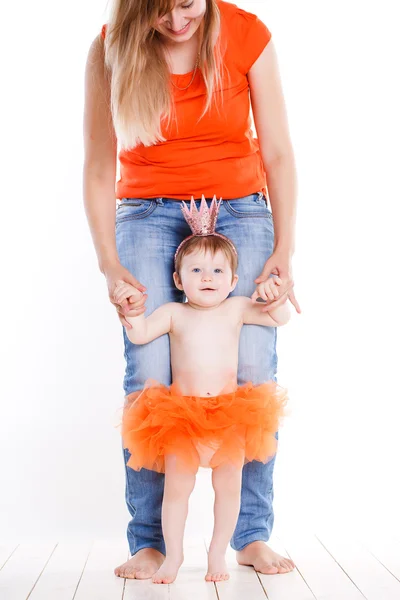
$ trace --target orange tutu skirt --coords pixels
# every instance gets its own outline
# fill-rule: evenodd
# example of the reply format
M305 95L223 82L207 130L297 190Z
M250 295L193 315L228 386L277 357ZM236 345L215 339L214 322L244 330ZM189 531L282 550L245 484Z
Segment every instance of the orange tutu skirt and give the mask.
M146 380L143 390L130 395L135 400L125 406L122 421L122 437L124 447L128 449L131 455L127 464L136 471L144 468L163 473L165 472L165 455L172 455L176 456L176 468L186 471L196 472L201 464L201 455L204 450L213 453L206 466L213 468L229 462L239 467L249 461L256 460L266 463L275 455L277 443L275 434L285 413L284 409L288 400L287 391L272 380L256 386L249 382L239 387L233 392L220 394L213 397L183 396L175 383L168 387L155 380Z

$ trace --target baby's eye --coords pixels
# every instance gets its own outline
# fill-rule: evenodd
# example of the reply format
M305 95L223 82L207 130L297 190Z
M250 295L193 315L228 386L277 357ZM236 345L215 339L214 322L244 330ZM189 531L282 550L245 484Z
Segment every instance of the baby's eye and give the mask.
M222 273L223 272L222 269L216 268L218 269L214 269L215 272L218 272Z
M194 268L193 267L192 272L197 272L201 270L198 268Z

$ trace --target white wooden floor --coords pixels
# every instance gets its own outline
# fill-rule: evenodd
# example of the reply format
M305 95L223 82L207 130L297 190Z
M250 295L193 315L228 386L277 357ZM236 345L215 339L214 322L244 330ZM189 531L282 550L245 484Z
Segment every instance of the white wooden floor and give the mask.
M237 565L234 552L229 548L227 556L231 569L230 581L215 584L205 582L207 544L205 540L190 540L185 543L185 561L176 581L170 585L154 585L150 580L140 581L119 579L113 575L113 568L128 558L126 541L96 541L92 543L30 543L0 544L0 600L159 600L293 600L400 600L400 538L384 536L374 542L356 539L348 535L340 535L336 533L308 533L273 536L269 542L273 548L294 560L296 568L293 572L281 575L261 575L252 568Z

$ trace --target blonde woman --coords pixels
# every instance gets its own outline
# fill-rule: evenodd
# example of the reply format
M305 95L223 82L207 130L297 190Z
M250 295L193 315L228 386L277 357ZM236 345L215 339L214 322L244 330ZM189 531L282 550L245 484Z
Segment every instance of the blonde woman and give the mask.
M257 16L223 0L112 0L110 19L90 47L86 66L84 130L85 149L84 178L84 202L100 269L106 278L109 299L116 308L124 336L126 368L123 385L127 403L150 377L170 386L171 376L168 334L145 345L132 345L124 329L132 327L124 317L150 313L166 302L184 302L184 293L174 286L173 265L175 248L191 233L180 209L180 200L210 198L223 198L216 231L230 237L240 254L239 281L231 295L250 296L256 294L269 303L264 310L272 310L289 298L298 313L300 308L294 294L291 261L294 250L296 187L295 165L274 46L267 26ZM117 576L141 579L151 578L166 558L161 523L161 509L164 487L164 474L144 469L137 472L126 465L131 455L124 449L126 472L126 502L131 515L127 533L131 559L114 570ZM258 571L270 574L288 572L294 568L293 562L277 554L267 545L273 525L273 459L266 464L254 460L243 467L240 515L231 542L240 564L251 565ZM277 380L276 328L245 324L240 335L238 383ZM131 297L115 300L116 281L125 281L144 293L139 301ZM279 298L268 298L263 284L272 273L280 277ZM257 138L251 132L250 105L253 112ZM120 166L120 179L116 182L116 160ZM115 198L120 200L115 211Z

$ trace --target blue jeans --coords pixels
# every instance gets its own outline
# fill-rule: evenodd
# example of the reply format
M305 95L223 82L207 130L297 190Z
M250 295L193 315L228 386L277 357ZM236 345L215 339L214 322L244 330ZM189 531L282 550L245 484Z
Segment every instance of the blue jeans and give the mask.
M147 289L146 315L150 314L163 303L185 301L184 294L175 287L172 276L174 267L173 258L178 245L191 232L182 214L179 201L162 197L150 199L123 198L117 208L116 221L116 243L120 261ZM230 238L237 247L239 259L238 283L232 295L251 296L255 289L254 279L258 276L273 250L274 231L272 214L261 191L244 197L223 201L220 208L216 230ZM152 547L165 554L161 523L161 510L165 475L145 469L136 471L126 466L130 456L129 451L124 449L126 475L126 503L132 518L128 525L127 534L131 555L146 547ZM273 481L274 457L266 464L256 461L249 462L243 468L240 515L231 542L232 549L240 550L255 540L268 541L273 527ZM253 325L246 325L242 328L239 347L238 385L251 381L256 384L272 379L276 381L277 362L276 347L276 328ZM126 367L124 382L125 395L142 388L146 379L151 377L167 385L171 384L169 335L164 335L146 345L135 345L130 342L123 327ZM201 200L195 200L198 208Z

